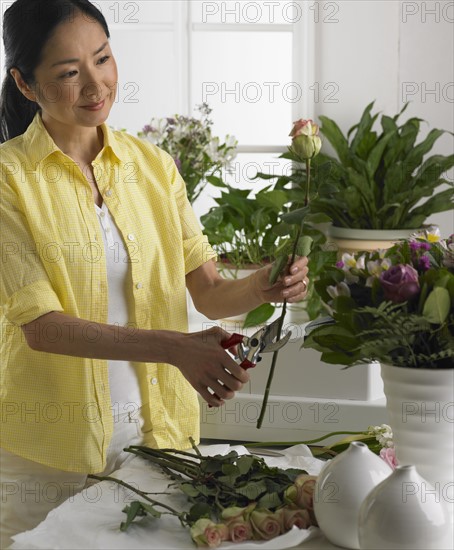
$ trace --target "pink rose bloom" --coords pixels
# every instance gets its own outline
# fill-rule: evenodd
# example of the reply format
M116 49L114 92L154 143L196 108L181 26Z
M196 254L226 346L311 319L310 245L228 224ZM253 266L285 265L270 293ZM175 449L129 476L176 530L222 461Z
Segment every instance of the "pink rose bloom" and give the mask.
M289 531L294 525L300 529L306 529L313 524L312 523L310 515L308 511L303 509L284 507L283 510L283 519L284 531Z
M244 521L237 519L239 520L233 520L227 524L229 534L229 538L232 542L237 543L252 539L253 535L251 524L248 522Z
M419 280L417 271L411 265L396 265L381 273L380 278L381 285L384 291L385 299L395 303L402 303L418 295L420 291Z
M380 451L380 457L394 470L398 464L398 462L395 453L395 449L393 448L382 448Z
M191 528L191 536L193 540L198 547L205 547L216 548L224 541L228 540L229 530L224 524L217 524L206 518L200 518Z
M317 479L317 476L306 474L301 474L295 479L294 486L296 489L296 493L294 493L294 498L292 498L293 503L299 508L301 508L309 510L313 510L313 497L316 479Z
M311 120L300 119L295 122L290 135L292 138L292 149L294 153L302 159L310 159L318 154L321 148L321 141L318 135L319 129L318 125Z
M280 535L282 531L281 520L278 513L273 513L268 510L254 510L249 518L254 532L257 538L264 540L270 540Z

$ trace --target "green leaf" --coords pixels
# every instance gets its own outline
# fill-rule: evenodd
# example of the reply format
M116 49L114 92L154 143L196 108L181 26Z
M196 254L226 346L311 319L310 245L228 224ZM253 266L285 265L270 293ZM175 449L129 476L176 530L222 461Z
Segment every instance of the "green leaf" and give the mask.
M286 223L291 224L295 224L300 225L304 221L305 217L310 211L310 207L306 206L285 214L282 216L282 220Z
M127 516L125 522L121 522L120 527L120 531L126 531L136 517L142 517L146 515L149 515L155 518L160 518L162 513L157 510L151 504L137 501L133 501L132 503L124 508L123 511Z
M319 116L322 123L321 131L331 144L335 150L342 164L348 165L350 156L349 148L347 140L338 126L334 121L325 116Z
M127 516L125 521L121 523L120 528L121 531L126 531L130 525L138 515L140 517L146 515L142 507L142 503L138 501L133 501L132 503L124 508L123 511Z
M204 227L208 229L216 228L222 222L223 216L223 210L218 207L214 207L206 214L201 217L201 222Z
M423 308L423 315L430 323L441 324L447 319L450 311L450 298L448 290L442 287L435 287L428 296Z
M203 518L211 518L212 510L210 505L204 502L196 503L190 508L187 519L190 524L195 523L198 519Z
M209 183L216 187L226 188L227 186L222 179L216 176L212 175L211 176L207 176L206 179Z
M307 235L302 235L298 240L298 242L296 248L296 254L299 256L303 256L305 257L309 255L312 247L313 239Z
M279 276L288 263L288 255L282 255L278 257L277 257L274 263L270 274L269 281L271 285L275 284Z
M260 325L266 322L273 314L275 310L274 306L268 303L266 303L259 306L253 310L248 313L244 322L243 328L246 328Z
M357 150L360 146L362 141L367 135L372 127L374 121L376 117L371 117L370 114L371 111L375 102L372 102L367 106L362 114L359 124L357 126L356 133L350 147L353 152L358 152Z
M259 205L266 207L270 207L278 211L282 209L284 205L288 202L288 198L286 193L281 190L273 190L275 191L260 192L256 194L256 199Z
M199 491L190 483L184 483L180 485L180 489L181 489L183 493L190 497L196 497L199 495Z
M259 501L258 502L257 507L260 508L271 509L279 507L282 503L282 499L280 498L278 493L274 492L272 493L267 493L261 497Z
M246 485L242 486L236 487L236 492L241 495L245 496L247 498L251 501L257 500L264 493L265 493L267 488L264 480L261 479L257 481L249 481Z

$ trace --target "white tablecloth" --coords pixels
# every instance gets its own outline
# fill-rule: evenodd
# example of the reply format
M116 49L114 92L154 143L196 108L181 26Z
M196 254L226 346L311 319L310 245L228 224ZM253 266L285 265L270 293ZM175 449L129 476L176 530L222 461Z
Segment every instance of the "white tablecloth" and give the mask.
M104 481L92 486L71 498L52 511L42 523L34 529L15 536L14 543L11 548L15 550L58 549L74 550L83 549L187 550L195 550L188 530L183 528L175 517L169 515L156 519L147 517L137 520L129 528L127 532L120 532L119 525L126 517L122 510L131 501L140 499L135 493L112 482ZM329 543L318 528L312 527L307 530L295 529L286 534L267 542L251 542L239 544L223 543L222 549L246 550L251 549L264 550L293 548L326 550L339 548ZM147 461L132 455L132 459L123 467L111 475L145 491L160 492L168 491L169 479ZM269 465L284 468L297 468L305 470L317 476L324 462L314 458L308 448L303 445L298 445L282 451L284 457L263 457ZM201 452L206 455L223 454L235 449L239 454L248 453L243 446L216 445L200 446ZM169 504L177 509L183 509L186 503L185 499L178 491L171 494L155 495L156 500Z

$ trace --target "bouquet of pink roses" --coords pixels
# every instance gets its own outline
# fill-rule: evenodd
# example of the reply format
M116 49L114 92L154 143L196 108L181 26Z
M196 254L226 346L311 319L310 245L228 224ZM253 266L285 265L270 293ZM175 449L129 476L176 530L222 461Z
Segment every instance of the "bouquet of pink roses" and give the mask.
M437 233L424 232L404 241L398 242L391 249L342 255L342 259L334 266L328 266L315 285L333 320L332 324L322 325L312 330L304 342L304 347L317 349L322 352L322 360L328 363L348 365L376 360L390 365L420 368L452 368L454 355L454 236L442 241Z

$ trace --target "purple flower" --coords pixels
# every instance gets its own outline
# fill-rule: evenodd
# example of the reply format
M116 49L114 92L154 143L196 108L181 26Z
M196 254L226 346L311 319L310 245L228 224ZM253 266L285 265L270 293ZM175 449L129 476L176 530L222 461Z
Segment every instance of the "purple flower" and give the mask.
M412 266L399 264L383 272L380 276L380 281L384 291L385 299L393 302L394 303L402 303L418 295L420 291L420 289L417 271Z
M343 261L339 261L336 263L336 267L342 269L344 266L345 265Z
M431 244L427 242L421 242L421 244L420 248L423 250L427 251L431 249Z
M420 247L420 243L416 241L411 241L409 244L410 249L415 251L419 249Z
M182 166L181 162L179 158L175 157L174 160L175 163L179 172L181 172L181 166Z
M429 270L430 266L430 259L428 256L424 255L419 258L418 266L421 271L425 271Z

